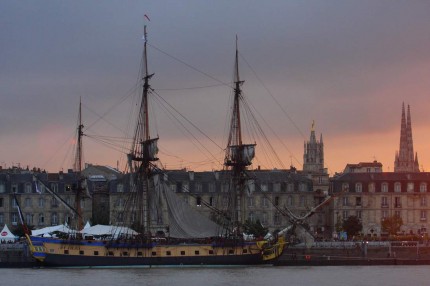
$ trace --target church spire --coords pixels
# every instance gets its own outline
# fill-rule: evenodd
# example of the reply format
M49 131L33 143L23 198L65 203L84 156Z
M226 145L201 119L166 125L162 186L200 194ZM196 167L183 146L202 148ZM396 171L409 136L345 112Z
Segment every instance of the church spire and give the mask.
M403 102L402 107L401 129L400 136L400 148L395 157L394 168L394 172L419 172L419 167L417 154L415 154L415 159L414 156L413 143L412 132L412 128L410 108L408 104L407 110L407 114L405 114L405 106Z

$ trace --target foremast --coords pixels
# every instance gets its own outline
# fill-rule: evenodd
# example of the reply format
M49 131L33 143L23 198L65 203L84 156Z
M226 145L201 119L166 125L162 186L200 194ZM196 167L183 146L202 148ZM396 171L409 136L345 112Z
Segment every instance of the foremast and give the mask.
M241 225L245 222L245 212L244 193L246 185L246 181L247 177L245 172L248 166L252 164L252 160L254 157L256 144L243 144L242 137L240 107L240 103L243 98L241 87L244 82L240 80L239 72L238 51L237 36L236 38L235 68L234 79L234 93L232 114L230 124L230 129L224 164L232 173L232 179L231 200L233 207L232 219L234 220L235 228L238 233Z
M142 77L143 87L140 108L139 107L138 119L131 151L128 156L130 170L134 175L133 182L135 186L137 194L135 200L137 205L135 210L136 214L135 227L139 231L149 237L151 236L150 196L150 179L153 168L151 163L158 160L157 155L158 151L157 144L158 138L151 138L149 120L148 96L151 90L149 79L155 74L149 74L148 70L147 51L147 34L145 25L144 30L144 48L142 60Z

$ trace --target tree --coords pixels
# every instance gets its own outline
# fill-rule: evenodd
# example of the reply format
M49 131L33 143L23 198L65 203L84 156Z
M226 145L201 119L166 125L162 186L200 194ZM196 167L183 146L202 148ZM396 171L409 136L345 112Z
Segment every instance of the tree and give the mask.
M395 235L399 232L402 225L403 225L403 221L401 217L396 215L392 215L394 216L387 217L383 219L381 225L382 231L389 233L391 235Z
M362 224L360 220L357 216L349 216L345 221L344 219L342 226L343 230L347 232L348 237L352 237L361 232L362 228Z

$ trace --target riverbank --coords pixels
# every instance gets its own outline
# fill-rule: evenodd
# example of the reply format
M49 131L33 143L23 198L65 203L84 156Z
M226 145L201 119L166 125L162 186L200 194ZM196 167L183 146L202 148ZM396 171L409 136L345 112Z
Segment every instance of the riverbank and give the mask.
M278 266L298 266L302 265L319 266L366 265L430 265L430 246L426 243L422 243L413 241L409 242L375 242L362 241L358 242L317 242L308 247L305 245L298 245L287 248L284 253L274 264Z

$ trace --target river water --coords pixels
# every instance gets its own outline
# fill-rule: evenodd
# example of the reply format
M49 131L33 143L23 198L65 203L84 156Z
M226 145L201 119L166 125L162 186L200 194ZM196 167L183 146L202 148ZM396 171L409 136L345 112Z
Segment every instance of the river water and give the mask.
M405 286L411 285L418 286L430 285L430 266L347 266L285 267L259 266L255 267L218 267L168 268L137 268L93 269L0 269L0 285L15 286L106 286L144 285L153 286L163 285L210 286L214 285L225 286L232 285L261 286L301 285L336 286L362 286L367 285L394 286L398 285Z

